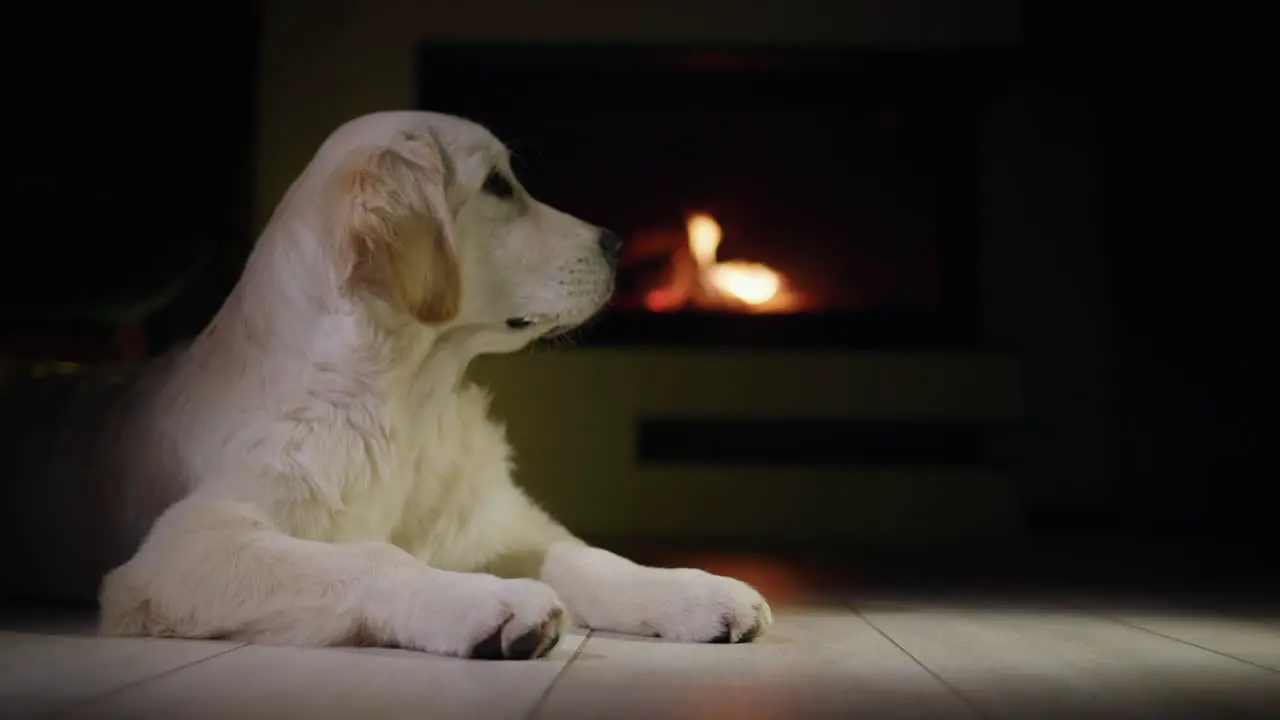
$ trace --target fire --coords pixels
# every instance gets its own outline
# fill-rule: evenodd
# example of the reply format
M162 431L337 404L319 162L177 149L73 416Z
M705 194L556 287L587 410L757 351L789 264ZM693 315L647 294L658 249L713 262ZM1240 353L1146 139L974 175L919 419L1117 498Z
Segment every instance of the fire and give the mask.
M691 252L699 268L705 268L714 264L717 251L722 239L722 230L720 226L711 216L704 214L694 214L687 220L686 227Z
M794 309L798 303L797 297L787 291L785 279L780 273L763 264L739 261L717 262L716 255L724 234L718 222L708 214L698 213L687 218L688 258L692 258L692 268L682 268L677 259L673 268L675 278L664 286L650 290L645 299L645 304L651 311L666 311L678 309L686 303L724 309L734 308L751 312L783 312Z

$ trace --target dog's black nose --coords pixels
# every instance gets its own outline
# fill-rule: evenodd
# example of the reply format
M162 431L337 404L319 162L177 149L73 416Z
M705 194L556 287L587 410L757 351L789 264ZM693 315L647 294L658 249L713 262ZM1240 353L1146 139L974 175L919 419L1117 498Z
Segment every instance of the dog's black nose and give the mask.
M607 260L611 263L615 263L620 259L623 246L623 239L609 229L601 229L598 241L600 247Z

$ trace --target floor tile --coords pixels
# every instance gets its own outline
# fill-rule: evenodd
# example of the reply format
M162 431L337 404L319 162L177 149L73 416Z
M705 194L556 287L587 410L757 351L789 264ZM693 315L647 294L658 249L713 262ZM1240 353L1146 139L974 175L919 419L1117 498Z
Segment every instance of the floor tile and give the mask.
M570 634L545 658L528 662L461 660L402 650L370 648L307 648L248 646L192 667L128 689L80 709L73 718L356 718L370 720L377 718L526 718L584 638L579 634Z
M282 648L180 640L95 638L91 613L0 611L0 717L181 718L381 718L676 718L971 717L979 713L989 717L1280 717L1280 672L1264 668L1279 666L1280 622L1267 610L1211 598L1192 608L1167 596L1151 599L1059 593L977 590L860 591L849 606L805 595L803 607L779 602L774 629L755 643L735 646L683 644L604 634L567 636L549 658L533 662L463 661L398 650Z
M554 686L536 717L545 719L598 718L676 718L713 717L749 720L753 718L892 717L950 718L971 716L963 704L937 680L845 607L827 610L779 611L772 631L753 643L740 645L695 645L595 633Z
M1216 593L1203 592L1198 595L1188 594L1153 596L1149 594L1108 595L1088 594L1069 598L1075 607L1124 622L1140 628L1280 672L1280 613L1274 603L1259 604L1257 598L1237 597Z
M237 647L236 643L149 639L105 638L12 632L2 631L0 635L0 717L11 718L34 717L69 708L128 686L227 652Z
M1186 612L1145 613L1128 611L1114 614L1117 619L1143 629L1224 654L1280 673L1280 623L1254 619Z
M1280 677L1270 671L1084 612L1044 607L1020 608L1013 604L958 603L953 607L935 602L910 605L864 607L859 611L871 623L991 717L1070 717L1111 716L1167 718L1194 717L1266 717L1280 709Z

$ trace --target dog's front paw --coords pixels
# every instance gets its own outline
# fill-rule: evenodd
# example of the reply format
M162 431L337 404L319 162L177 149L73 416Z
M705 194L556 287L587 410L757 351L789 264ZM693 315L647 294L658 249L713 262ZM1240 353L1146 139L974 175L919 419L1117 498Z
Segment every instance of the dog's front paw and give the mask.
M476 575L458 579L456 586L441 589L413 614L416 620L405 645L434 653L481 659L498 660L505 659L524 660L542 657L556 646L560 638L565 612L554 590L541 582L524 579L512 580Z
M731 643L749 642L767 630L772 623L771 609L761 594L749 585L733 578L715 575L696 569L655 570L655 579L645 589L642 628L662 638L688 642Z
M565 613L560 601L549 586L533 580L502 580L503 590L495 603L489 603L482 610L491 618L498 617L497 622L487 634L472 645L468 654L472 658L493 660L506 659L526 660L543 657L558 645Z

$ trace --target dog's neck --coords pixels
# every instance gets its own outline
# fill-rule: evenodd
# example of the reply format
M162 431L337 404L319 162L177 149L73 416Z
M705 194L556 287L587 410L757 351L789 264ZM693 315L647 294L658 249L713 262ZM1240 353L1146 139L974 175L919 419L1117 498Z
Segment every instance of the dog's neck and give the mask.
M343 397L381 397L389 403L405 402L405 388L413 388L411 402L426 403L437 394L448 395L456 391L473 359L481 354L508 353L529 344L537 331L514 331L500 325L458 324L428 327L371 299L353 300L317 287L301 288L295 284L272 281L289 275L278 263L297 265L298 258L255 251L241 280L215 318L188 351L188 364L201 368L201 372L230 373L246 381L278 388L296 387L299 392Z

